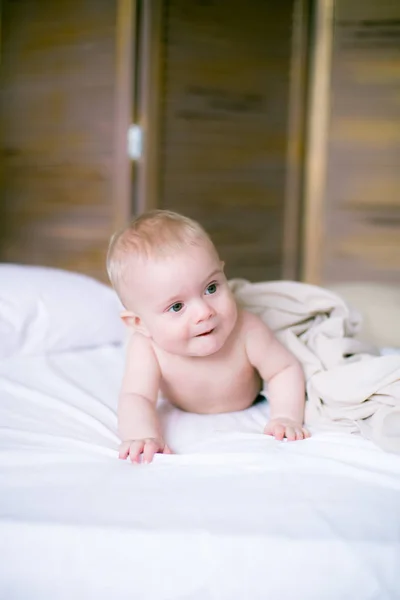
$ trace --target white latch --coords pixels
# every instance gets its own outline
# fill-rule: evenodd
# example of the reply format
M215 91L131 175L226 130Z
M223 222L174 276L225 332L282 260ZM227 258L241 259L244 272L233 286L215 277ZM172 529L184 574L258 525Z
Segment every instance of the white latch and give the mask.
M137 160L141 157L142 151L142 130L140 126L132 124L128 129L127 142L127 147L128 155L131 160Z

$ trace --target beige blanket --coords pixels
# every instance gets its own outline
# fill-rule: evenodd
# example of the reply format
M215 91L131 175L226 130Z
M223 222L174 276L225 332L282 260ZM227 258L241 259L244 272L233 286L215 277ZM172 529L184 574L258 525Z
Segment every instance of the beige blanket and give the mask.
M354 338L361 325L361 320L358 314L350 310L344 301L334 293L319 287L291 281L281 281L262 283L250 283L244 280L232 280L230 284L239 303L246 309L259 315L276 334L282 343L292 351L302 364L305 372L307 393L306 422L309 426L339 428L352 432L360 432L385 450L400 453L400 355L379 356L377 351Z

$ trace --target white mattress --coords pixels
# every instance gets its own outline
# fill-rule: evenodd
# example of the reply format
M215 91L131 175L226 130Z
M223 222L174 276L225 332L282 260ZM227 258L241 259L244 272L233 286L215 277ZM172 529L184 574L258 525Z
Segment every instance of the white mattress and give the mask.
M204 416L186 414L163 403L160 407L168 442L177 454L157 457L150 466L135 466L117 459L116 404L123 359L121 348L104 347L46 358L16 358L0 363L0 598L7 600L104 600L229 600L244 599L371 600L400 598L400 456L388 455L361 437L315 431L311 439L294 443L280 443L261 434L267 415L267 404L259 404L241 413Z

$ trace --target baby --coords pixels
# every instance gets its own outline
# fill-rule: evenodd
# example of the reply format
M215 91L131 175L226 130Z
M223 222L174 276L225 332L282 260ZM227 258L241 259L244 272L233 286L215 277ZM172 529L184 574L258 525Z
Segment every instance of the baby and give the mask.
M279 439L300 440L310 435L303 425L305 398L305 387L303 371L298 361L276 338L260 318L238 307L224 274L224 265L208 235L197 222L170 211L156 210L142 215L112 237L107 258L107 267L110 279L126 310L120 315L132 331L127 353L127 362L118 405L118 424L121 441L119 457L134 462L151 462L155 453L171 453L163 437L156 409L156 403L159 392L174 405L185 411L206 414L245 410L253 404L266 381L271 417L263 432Z

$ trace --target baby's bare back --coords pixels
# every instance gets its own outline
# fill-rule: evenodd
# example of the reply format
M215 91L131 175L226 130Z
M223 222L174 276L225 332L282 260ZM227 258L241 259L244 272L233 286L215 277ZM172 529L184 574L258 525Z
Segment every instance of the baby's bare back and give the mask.
M236 335L231 339L222 352L208 357L185 357L168 355L158 351L157 355L162 375L161 384L161 392L170 402L185 411L205 414L238 411L245 409L252 405L261 389L261 378L249 361L247 355L242 331L238 331Z

